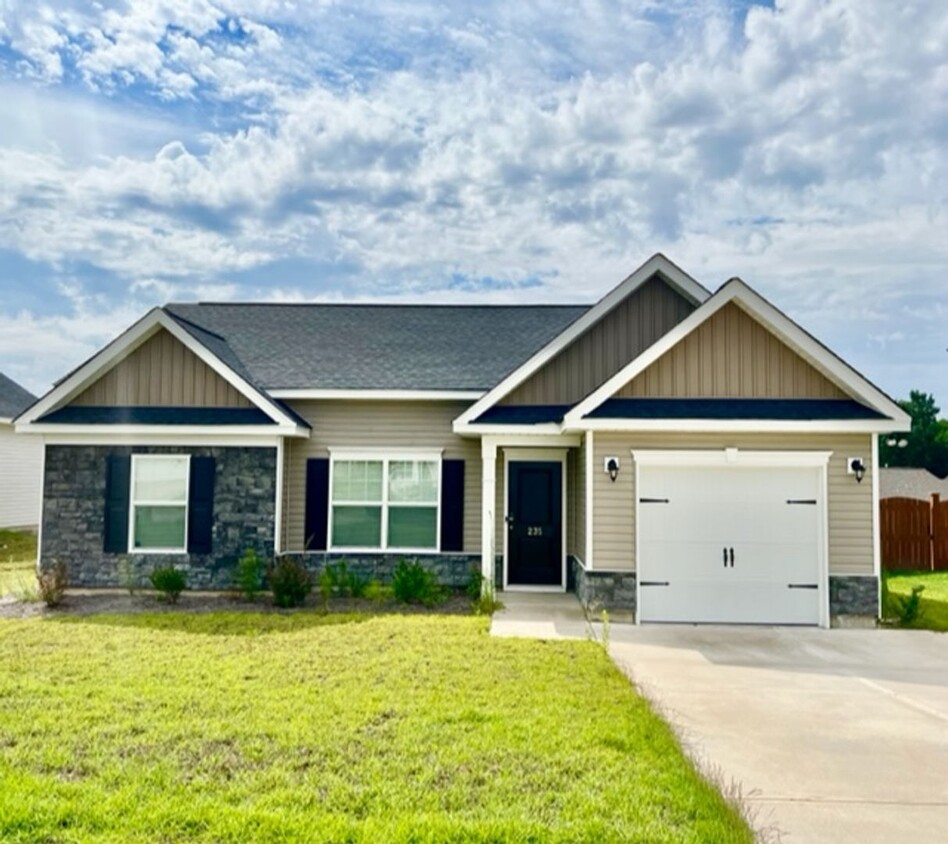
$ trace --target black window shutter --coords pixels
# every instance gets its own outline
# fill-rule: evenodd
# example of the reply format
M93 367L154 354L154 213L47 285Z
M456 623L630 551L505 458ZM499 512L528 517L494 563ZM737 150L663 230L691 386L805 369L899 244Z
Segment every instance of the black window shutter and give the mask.
M190 479L188 521L188 554L210 554L212 550L213 505L215 476L215 461L214 457L192 456L190 463Z
M441 510L441 551L463 551L464 482L464 460L442 460Z
M103 548L106 553L127 553L128 549L130 470L131 458L127 455L108 455L106 469L105 512L103 538Z
M329 458L309 458L306 465L305 511L304 530L304 550L326 550L328 534L329 488Z

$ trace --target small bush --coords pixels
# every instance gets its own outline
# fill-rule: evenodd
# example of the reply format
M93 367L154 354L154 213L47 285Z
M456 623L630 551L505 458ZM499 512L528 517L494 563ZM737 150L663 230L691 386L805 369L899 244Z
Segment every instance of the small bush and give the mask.
M491 616L497 611L504 608L504 604L495 598L494 584L489 580L480 575L480 590L476 597L472 601L473 612L477 615L482 615ZM469 584L468 593L470 596L471 589Z
M65 563L59 562L53 566L51 570L40 573L37 577L39 596L51 608L58 606L62 601L67 585L67 571Z
M134 569L130 561L126 556L119 560L117 572L119 585L128 591L130 595L134 596L137 587Z
M902 626L909 626L921 619L923 613L921 603L921 596L925 588L922 584L912 586L910 595L896 595L888 592L889 606L894 610L898 623Z
M172 566L154 568L150 576L152 587L159 592L163 598L172 604L176 603L181 593L186 587L186 574Z
M356 598L364 597L369 582L367 578L359 575L349 569L346 561L342 560L335 564L327 564L320 574L319 581L320 592L324 602L328 604L329 599L335 594Z
M412 604L434 605L443 599L444 593L437 583L435 574L431 571L426 569L417 561L409 562L401 560L393 573L392 586L394 597L401 602Z
M467 584L465 588L465 592L470 599L475 602L479 600L482 596L484 591L485 578L481 572L477 570L472 570Z
M239 559L236 572L236 584L247 601L253 602L262 588L262 579L266 569L265 559L252 548L248 548Z
M301 562L291 558L281 558L268 567L268 580L275 606L286 608L301 606L313 588L313 579Z
M367 583L364 592L364 597L368 600L378 605L383 604L392 599L393 595L392 587L382 585L380 581L376 580L372 580Z

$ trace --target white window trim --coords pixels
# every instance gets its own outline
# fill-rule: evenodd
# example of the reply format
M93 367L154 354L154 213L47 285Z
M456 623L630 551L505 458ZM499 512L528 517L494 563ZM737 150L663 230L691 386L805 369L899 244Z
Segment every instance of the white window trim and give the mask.
M340 449L330 449L329 486L327 525L327 548L329 552L343 554L369 554L386 553L409 554L436 554L441 552L441 523L442 467L443 453L439 450L409 448L396 450L366 448L358 450ZM342 462L359 461L382 462L382 498L378 501L346 501L336 505L334 501L333 488L336 461ZM392 462L431 462L436 464L436 476L437 490L434 504L427 502L389 502L388 466ZM381 507L380 546L336 546L333 537L333 506L376 506ZM435 507L435 544L430 547L405 547L388 545L389 507Z
M180 555L188 553L188 526L190 499L190 476L191 454L132 454L131 459L131 468L129 486L129 508L128 553L133 554L157 554ZM182 507L182 501L161 501L157 500L135 501L135 484L137 464L142 460L167 460L172 459L179 460L184 458L186 463L184 510L184 538L182 547L170 548L157 548L135 547L135 510L137 506L155 506Z

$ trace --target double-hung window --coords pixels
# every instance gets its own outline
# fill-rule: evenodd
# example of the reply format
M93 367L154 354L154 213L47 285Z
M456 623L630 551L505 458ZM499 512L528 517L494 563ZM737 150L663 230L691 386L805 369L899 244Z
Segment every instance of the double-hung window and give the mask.
M131 465L129 550L139 552L162 552L166 553L187 552L187 518L190 458L186 455L133 455Z
M395 454L382 456L334 454L332 458L330 542L333 549L367 549L417 551L438 549L439 539L440 455Z

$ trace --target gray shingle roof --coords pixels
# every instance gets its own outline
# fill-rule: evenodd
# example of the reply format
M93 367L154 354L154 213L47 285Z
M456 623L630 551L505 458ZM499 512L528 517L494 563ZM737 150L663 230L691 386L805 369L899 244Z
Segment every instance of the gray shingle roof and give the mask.
M924 468L885 467L880 470L880 498L901 497L928 500L932 493L938 493L944 500L948 500L948 479L942 480Z
M223 339L256 384L266 389L333 389L488 390L588 310L587 306L452 306L430 305L238 304L169 304L165 311Z
M17 416L36 401L36 396L0 372L0 418L12 418Z

